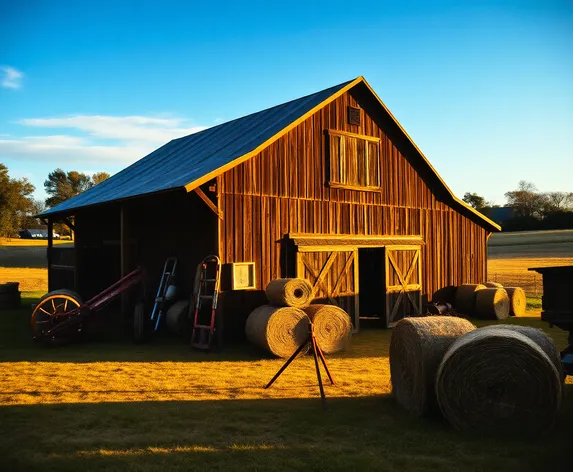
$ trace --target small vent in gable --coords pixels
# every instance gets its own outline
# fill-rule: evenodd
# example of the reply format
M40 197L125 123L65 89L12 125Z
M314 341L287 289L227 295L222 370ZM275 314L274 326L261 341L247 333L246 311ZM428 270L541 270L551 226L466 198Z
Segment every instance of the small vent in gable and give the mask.
M353 106L348 106L348 123L352 125L356 125L359 126L361 122L361 111L359 108L351 107Z

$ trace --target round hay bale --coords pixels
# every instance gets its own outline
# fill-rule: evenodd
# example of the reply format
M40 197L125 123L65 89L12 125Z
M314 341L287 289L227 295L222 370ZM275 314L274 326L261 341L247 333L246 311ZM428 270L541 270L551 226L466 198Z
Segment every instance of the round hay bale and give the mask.
M459 337L466 333L476 329L474 325L465 319L443 316L434 316L419 318L406 318L398 322L393 329L390 345L390 360L392 391L393 395L399 404L416 417L437 409L434 386L436 373L443 356L451 344Z
M311 304L312 288L307 280L296 278L273 279L267 286L265 292L268 299L271 305L300 308L304 308Z
M313 323L315 336L319 346L324 353L329 354L340 351L347 347L352 333L352 325L350 317L342 308L334 305L316 304L303 309Z
M476 294L476 299L474 315L477 318L483 319L502 320L507 319L509 315L510 304L508 295L505 289L501 288L487 288L479 291Z
M499 283L495 282L486 282L484 285L488 288L503 288L503 285Z
M456 293L454 306L457 311L464 314L472 314L475 308L475 304L476 292L477 292L486 288L485 285L479 284L463 284L457 288Z
M482 330L492 330L505 329L511 331L520 333L536 343L550 359L560 375L560 378L563 378L563 367L559 350L550 336L546 334L543 330L536 328L524 326L504 324L498 324L496 325L490 325L479 329Z
M519 287L506 287L505 289L508 294L510 302L510 307L509 316L521 316L525 315L526 308L527 302L526 295L523 289Z
M309 320L306 314L302 310L291 307L275 307L267 305L263 305L252 311L248 317L246 322L245 331L247 339L252 343L266 350L279 357L286 358L290 357L297 349L302 344L308 339L309 329ZM308 347L301 351L300 355L306 354Z
M432 302L442 302L449 303L453 305L455 304L455 300L457 288L456 286L445 286L436 291L432 296Z
M506 329L479 329L463 336L451 345L440 364L436 380L436 395L441 410L445 417L456 429L478 431L485 433L502 433L537 434L547 431L553 426L561 404L561 380L558 372L551 360L535 342L519 332Z

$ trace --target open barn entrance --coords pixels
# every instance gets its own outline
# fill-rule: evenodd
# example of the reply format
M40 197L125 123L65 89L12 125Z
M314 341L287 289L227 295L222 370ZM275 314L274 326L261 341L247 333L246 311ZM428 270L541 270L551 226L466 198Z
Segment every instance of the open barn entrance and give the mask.
M360 321L364 327L384 327L383 321L385 313L385 288L384 284L385 278L385 247L368 247L358 249L359 269L359 291Z

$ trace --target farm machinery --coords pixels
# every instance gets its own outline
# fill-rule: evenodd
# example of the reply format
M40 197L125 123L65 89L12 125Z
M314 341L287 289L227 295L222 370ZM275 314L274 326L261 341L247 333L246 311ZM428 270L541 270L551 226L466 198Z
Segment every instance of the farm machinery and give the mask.
M139 284L144 294L143 281L143 272L142 268L137 268L83 304L80 296L71 290L57 290L48 293L41 298L35 307L32 314L31 323L34 336L34 340L48 343L55 343L69 340L83 333L84 322L120 296L129 289ZM136 303L135 307L136 319L138 313L144 313L144 304L142 300Z
M552 267L530 268L529 270L542 274L543 280L543 290L541 319L568 332L568 345L561 353L562 362L564 371L567 375L573 375L573 266L562 266L558 267Z

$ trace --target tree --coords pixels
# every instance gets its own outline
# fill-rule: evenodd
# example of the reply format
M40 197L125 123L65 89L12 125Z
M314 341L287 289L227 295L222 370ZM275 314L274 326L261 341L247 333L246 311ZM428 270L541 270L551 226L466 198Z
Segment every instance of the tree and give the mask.
M32 200L31 195L36 188L25 178L21 179L14 179L10 178L7 167L0 163L0 236L9 237L16 234L26 214L31 211Z
M533 217L538 218L542 216L544 204L544 196L538 192L536 186L532 183L523 180L519 182L517 190L506 192L505 195L508 205L513 207L516 215L520 217Z
M92 187L94 184L91 177L83 173L72 171L66 172L58 168L49 174L47 179L44 183L45 192L49 195L45 202L47 207L52 207L59 204L68 199L79 194Z
M463 201L475 209L478 210L491 206L490 203L485 200L485 198L475 193L466 192L463 197Z
M109 174L105 172L99 172L92 175L92 179L93 185L96 185L102 182L110 177L110 174Z
M25 229L46 228L45 224L40 221L41 220L33 216L43 212L46 208L45 203L40 200L31 200L30 208L26 213L22 221L21 225L21 229Z
M565 192L558 191L554 192L548 192L544 194L544 212L545 214L558 211L567 211L573 209L573 192Z

